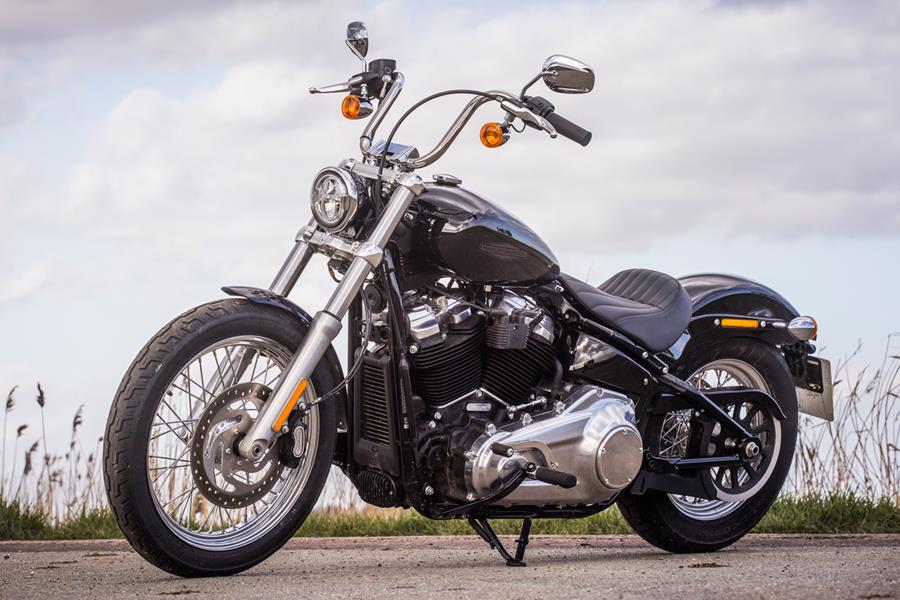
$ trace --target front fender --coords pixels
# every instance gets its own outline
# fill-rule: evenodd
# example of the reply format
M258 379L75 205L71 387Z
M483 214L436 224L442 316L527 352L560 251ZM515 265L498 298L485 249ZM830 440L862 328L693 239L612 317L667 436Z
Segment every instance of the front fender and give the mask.
M308 329L312 321L312 317L300 307L286 298L264 289L242 286L223 287L222 291L231 296L242 297L254 303L267 305L276 307L289 313L298 320L298 324L304 331ZM347 431L348 400L345 391L341 390L335 396L339 431ZM343 381L344 375L338 358L333 346L329 346L323 358L335 381Z

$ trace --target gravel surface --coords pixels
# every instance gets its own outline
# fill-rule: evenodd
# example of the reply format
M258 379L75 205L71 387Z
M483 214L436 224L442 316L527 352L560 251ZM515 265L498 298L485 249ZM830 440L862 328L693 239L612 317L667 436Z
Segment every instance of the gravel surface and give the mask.
M509 568L480 540L473 537L297 538L263 564L243 574L228 578L178 579L148 565L122 541L0 542L0 596L3 600L39 598L161 598L179 596L222 599L281 598L355 598L376 599L477 598L481 600L538 598L542 600L586 598L654 598L699 600L705 598L815 598L900 599L900 535L845 536L751 535L728 549L709 555L670 555L653 548L635 536L534 536L528 548L527 568Z

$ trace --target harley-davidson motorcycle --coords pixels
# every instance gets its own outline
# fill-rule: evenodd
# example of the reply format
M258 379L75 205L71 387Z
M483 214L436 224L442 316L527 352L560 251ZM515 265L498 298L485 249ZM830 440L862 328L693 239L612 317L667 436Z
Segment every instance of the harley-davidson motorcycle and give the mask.
M362 71L340 84L310 89L311 93L345 93L340 109L347 119L370 119L360 138L361 155L320 170L311 187L312 221L299 229L294 247L269 288L225 287L228 297L191 309L164 326L141 350L121 382L109 415L104 454L108 498L119 525L134 549L157 567L181 576L231 575L263 561L294 535L321 496L331 465L337 465L356 487L362 500L375 506L412 508L431 519L463 519L512 566L522 565L532 519L585 517L616 505L636 532L651 544L671 552L710 552L735 542L760 520L781 490L793 458L799 410L832 419L830 364L813 355L817 324L769 287L736 276L711 274L675 278L647 269L627 269L595 287L561 271L552 252L531 229L499 206L463 187L460 178L442 173L427 181L416 173L439 160L480 106L497 104L502 118L480 128L481 143L494 149L528 128L588 145L592 134L558 114L548 99L527 93L540 80L554 93L590 93L596 79L590 66L569 57L554 54L520 93L456 89L433 94L405 111L382 142L374 137L405 85L395 59L366 60L369 39L362 22L349 25L346 43L363 64ZM425 154L393 140L403 120L426 102L454 94L471 98L435 147ZM326 306L312 316L287 298L315 253L324 255L337 285ZM505 547L490 523L498 518L523 520L515 549ZM332 345L346 319L348 346L346 375Z

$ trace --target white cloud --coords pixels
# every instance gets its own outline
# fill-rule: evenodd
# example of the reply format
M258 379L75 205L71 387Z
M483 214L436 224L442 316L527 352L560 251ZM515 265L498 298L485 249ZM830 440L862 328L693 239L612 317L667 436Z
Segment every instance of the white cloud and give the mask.
M117 331L102 341L120 363L174 307L215 295L218 284L268 282L298 226L306 222L309 181L319 168L357 153L357 137L363 126L339 117L339 96L308 96L307 87L343 80L359 67L341 42L345 23L360 17L370 25L372 57L395 57L408 81L395 115L426 94L451 87L519 89L549 54L560 52L583 58L597 70L597 88L587 96L553 96L538 84L534 91L555 101L561 113L595 132L588 149L532 131L491 152L477 144L479 123L503 117L496 108L483 108L442 161L422 173L449 172L522 217L562 256L608 256L648 247L674 248L690 238L719 239L739 235L768 239L896 238L900 232L900 77L900 10L894 3L790 2L574 2L550 4L483 4L361 3L336 9L334 3L104 3L102 11L86 0L57 0L47 3L6 4L0 14L0 220L0 275L5 323L12 328L40 291L52 285L59 311L41 314L33 337L51 339L64 318L78 344L58 346L77 353L93 332L88 320L108 317L129 322L128 334ZM443 132L463 99L436 101L409 120L397 137L424 149ZM303 281L316 300L326 294L328 279ZM41 376L51 367L29 359L29 378ZM54 389L75 389L61 380ZM133 316L132 301L145 311Z
M39 291L49 279L50 271L47 265L32 265L23 269L13 272L12 277L4 280L0 282L0 304L26 300Z

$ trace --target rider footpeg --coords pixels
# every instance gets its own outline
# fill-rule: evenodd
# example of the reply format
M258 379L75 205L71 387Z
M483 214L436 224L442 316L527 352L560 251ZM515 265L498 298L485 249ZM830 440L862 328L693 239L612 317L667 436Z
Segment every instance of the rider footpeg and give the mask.
M530 478L566 489L571 489L577 485L577 477L572 474L536 465L529 461L524 467L524 471ZM490 446L492 453L505 458L512 458L516 453L515 449L509 446L499 443L495 443Z
M525 469L530 478L567 489L571 489L577 485L577 477L572 474L544 467L539 466L529 463Z

